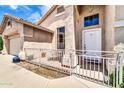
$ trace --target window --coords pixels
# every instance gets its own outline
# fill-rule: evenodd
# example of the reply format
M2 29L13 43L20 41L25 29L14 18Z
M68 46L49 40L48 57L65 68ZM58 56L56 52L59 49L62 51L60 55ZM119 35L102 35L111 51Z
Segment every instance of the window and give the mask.
M11 26L10 27L12 26L10 19L7 24L7 26Z
M57 8L57 14L58 14L65 11L64 6L61 6Z
M60 49L65 49L65 27L61 27L57 28L57 48Z
M61 34L59 34L59 42L62 43L64 42L64 36Z
M33 31L34 29L33 28L28 26L24 26L24 36L29 37L33 37Z
M84 18L84 27L92 26L97 25L99 25L99 14L96 14L91 16L85 17Z

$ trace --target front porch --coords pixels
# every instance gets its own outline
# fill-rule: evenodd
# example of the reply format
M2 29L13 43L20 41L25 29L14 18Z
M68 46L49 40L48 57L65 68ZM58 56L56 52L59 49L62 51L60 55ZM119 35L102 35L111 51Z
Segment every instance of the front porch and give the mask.
M113 51L93 51L87 50L88 52L92 52L89 54L94 54L94 55L87 55L83 53L87 51L81 51L69 50L71 51L63 50L59 50L37 49L36 49L29 48L25 49L26 56L26 60L29 62L30 62L39 66L44 66L48 68L52 69L66 73L71 76L73 75L77 77L81 77L81 78L89 80L95 82L99 84L115 87L119 84L114 82L120 82L120 76L115 75L118 74L119 75L120 70L121 66L116 64L118 64L118 53L112 52ZM95 55L96 54L94 53L98 54L98 52L100 52L101 56ZM115 78L111 78L111 75L112 75L112 77L116 77ZM118 73L116 68L118 68ZM119 78L119 80L115 79L118 78ZM115 74L112 73L117 73Z
M95 83L94 83L84 79L78 78L74 76L69 76L61 78L55 79L51 79L53 80L45 78L42 76L36 74L28 70L26 70L26 69L11 62L11 60L12 56L6 55L0 55L0 77L1 75L0 80L0 87L7 88L36 88L106 88L108 87Z

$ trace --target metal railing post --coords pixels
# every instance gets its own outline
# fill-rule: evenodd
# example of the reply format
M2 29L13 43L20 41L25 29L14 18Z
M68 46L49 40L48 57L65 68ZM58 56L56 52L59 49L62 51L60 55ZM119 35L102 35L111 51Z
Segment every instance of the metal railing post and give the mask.
M122 60L123 62L122 58L124 54L124 53L120 53L120 54L119 67L119 86L123 81L123 67Z
M26 49L27 48L24 48L25 58L25 60L27 60Z
M39 66L40 68L41 60L41 49L39 49Z
M70 77L72 74L72 69L73 69L72 65L73 59L72 60L73 54L72 56L73 53L72 52L74 51L70 50L69 51L69 58L70 70Z
M102 51L84 50L75 50L71 49L67 50L57 50L53 49L31 48L26 48L24 49L25 53L26 59L33 62L34 63L38 63L39 66L44 65L44 66L48 66L52 68L66 72L71 76L75 74L79 77L80 76L83 78L99 83L101 83L104 85L112 86L113 84L113 87L119 87L119 83L120 85L122 82L122 63L121 65L122 59L122 55L119 53L113 51L113 52L106 51ZM96 55L100 53L102 53L105 55ZM114 67L114 75L112 72ZM87 51L87 54L83 53L86 51ZM28 56L29 58L31 54L31 58L29 60ZM112 64L113 62L114 60L114 65ZM33 56L32 58L32 54L33 52ZM116 57L115 55L116 53ZM39 60L39 64L38 62ZM103 67L102 65L103 63ZM108 82L107 80L108 78Z
M117 54L116 66L115 71L116 69L115 77L115 81L116 85L115 83L116 87L119 87L119 79L118 81L119 77L119 69L120 57L120 53Z
M116 77L117 81L116 85L117 83L117 87L120 87L120 85L123 81L123 66L122 62L123 60L122 59L123 53L119 53L118 55L117 66L117 74L116 72L117 78Z
M70 56L69 60L70 66L70 77L72 74L72 54L70 53L69 52Z

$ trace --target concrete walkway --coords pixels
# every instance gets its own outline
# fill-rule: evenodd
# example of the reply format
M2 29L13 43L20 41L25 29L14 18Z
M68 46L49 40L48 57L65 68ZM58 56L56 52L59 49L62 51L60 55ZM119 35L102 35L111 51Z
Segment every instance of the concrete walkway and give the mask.
M78 78L77 78L74 76L70 76L62 78L54 79L51 80L38 75L21 67L17 65L12 63L11 60L12 56L9 56L5 55L7 56L0 55L0 87L5 87L9 88L7 87L20 88L70 88L68 87L73 88L86 88L90 87L95 88L93 87L99 88L97 87L101 88L105 88L106 87L92 82L89 82L89 81Z

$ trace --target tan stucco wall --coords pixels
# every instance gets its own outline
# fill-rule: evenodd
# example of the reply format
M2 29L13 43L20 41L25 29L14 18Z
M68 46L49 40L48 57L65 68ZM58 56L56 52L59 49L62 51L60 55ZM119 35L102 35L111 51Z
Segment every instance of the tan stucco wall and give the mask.
M41 30L31 27L25 25L24 28L23 32L24 30L24 41L33 42L37 42L41 43L45 42L48 43L46 42L51 43L52 42L53 34L45 31Z
M95 5L93 10L92 11L89 11L88 5L84 5L80 6L81 10L79 15L78 10L75 6L68 5L63 7L65 7L65 12L64 12L61 14L57 15L56 11L57 9L54 10L40 25L54 31L53 38L52 35L47 33L47 32L37 30L33 31L33 36L34 37L24 37L25 34L28 33L32 34L28 31L24 30L23 25L18 23L13 22L13 26L14 25L11 29L8 29L6 28L3 34L4 35L9 33L7 32L17 32L20 34L22 49L24 40L26 41L35 42L52 42L52 48L56 49L57 47L57 28L60 27L65 26L65 49L82 49L82 32L83 30L95 28L100 27L102 28L102 49L105 50L113 50L114 45L116 44L119 39L122 40L119 35L120 35L123 33L123 29L121 28L115 29L114 26L115 21L122 20L124 19L124 14L123 12L124 6L120 6L108 5L104 6L100 5ZM99 13L100 19L100 24L96 26L88 27L83 27L83 20L85 16L96 14L97 13ZM10 42L6 40L6 42L4 43ZM117 33L118 35L116 35Z
M53 48L56 49L57 49L57 28L60 27L65 26L65 49L75 49L75 44L74 29L74 16L73 14L74 10L73 6L69 5L65 6L63 7L65 7L65 11L62 13L57 15L56 10L58 9L56 9L43 21L40 25L44 27L46 27L54 31L55 32L54 35L52 43L53 44Z
M124 20L124 5L116 5L115 8L115 21Z
M113 50L114 44L115 46L114 27L113 25L115 21L115 6L113 5L96 5L92 7L94 7L92 11L90 11L89 5L84 5L80 6L80 13L79 15L79 11L76 7L78 6L65 6L65 13L59 16L56 15L56 10L49 15L50 16L39 25L46 27L47 27L55 32L53 40L54 49L55 48L57 47L57 33L56 28L61 26L65 26L66 30L66 38L65 44L69 49L71 45L75 50L75 46L77 50L78 49L82 49L82 34L83 36L82 32L83 30L95 28L102 28L102 50ZM83 20L85 16L88 16L96 14L99 13L100 21L99 20L99 25L87 27L84 27L84 20ZM71 44L67 44L70 42L71 39ZM74 32L72 33L67 33L68 32ZM72 9L73 11L73 12L71 11ZM73 44L72 42L73 40ZM72 31L69 31L70 30ZM70 37L72 38L69 38Z
M52 42L53 46L53 49L57 49L57 27L60 27L65 26L65 14L59 15L61 16L56 16L57 12L56 10L58 9L55 9L44 21L40 24L41 26L46 27L54 31L54 34Z
M17 36L18 34L20 39L21 37L20 41L21 45L20 43L21 47L20 45L20 50L24 49L23 48L23 41L24 43L23 34L23 25L20 23L14 22L16 21L11 20L12 24L12 27L8 27L6 26L3 33L2 34L2 35L4 39L4 45L5 43L4 47L5 45L4 49L4 53L5 52L9 53L10 49L10 39L13 38L17 38ZM16 42L15 41L15 43L16 43Z
M115 8L115 25L114 23L115 29L115 45L119 44L120 43L124 43L124 5L116 5Z
M120 43L124 43L124 27L118 27L120 28L115 28L115 45L119 44Z
M17 32L17 30L18 24L14 21L11 20L12 26L6 26L2 34L3 35L7 35L5 36L12 35L13 32Z
M82 23L80 17L80 15L77 9L77 7L76 5L74 10L75 12L75 35L76 45L76 49L80 49L78 50L82 49L82 30L83 28Z
M24 44L24 48L23 46L24 50L26 48L33 48L40 49L38 48L43 49L51 49L52 47L52 43L44 43L32 42L25 41ZM49 46L49 47L48 48L48 46Z
M110 50L108 51L113 50L115 43L115 41L114 34L115 36L114 29L115 15L115 6L113 5L108 5L110 6L106 6L105 9L105 50Z
M102 28L102 39L103 37L102 41L103 45L102 44L102 49L104 49L104 36L105 30L103 29L105 29L104 25L105 13L105 6L101 5L97 5L93 6L93 10L91 12L90 10L90 6L88 5L81 5L83 6L79 5L81 6L77 6L75 7L76 19L76 48L78 49L82 49L83 45L82 42L83 44L83 39L82 38L83 34L82 31L88 29L98 28ZM92 15L94 15L95 14L99 14L99 19L100 17L99 24L99 25L94 26L84 27L84 17ZM77 8L78 7L80 8Z
M43 51L45 52L45 51L48 51L49 49L52 49L52 43L38 43L38 42L28 42L26 41L24 42L24 51L25 51L25 54L27 56L33 55L34 58L39 58L41 55ZM33 49L35 49L34 51ZM41 49L41 50L38 50ZM28 48L28 49L27 49ZM33 49L32 48L33 48ZM45 50L45 51L44 50Z
M82 28L83 30L88 29L90 29L98 27L103 27L104 22L103 18L104 20L104 10L105 6L100 5L102 6L98 5L92 6L94 7L91 12L90 7L90 5L85 5L81 7L82 9L81 10L80 19L82 24ZM84 27L84 17L92 15L94 15L95 14L99 14L100 22L99 20L99 25L87 27Z
M118 40L116 40L118 36L118 39L120 39L119 34L122 33L120 34L124 33L119 31L118 34L116 30L114 27L114 25L115 21L119 20L123 20L124 18L124 13L122 11L124 10L124 6L120 6L108 5L105 6L101 5L95 5L93 10L92 11L91 13L88 8L90 6L84 5L84 6L80 6L80 9L76 8L78 7L75 8L76 18L76 35L75 33L76 37L76 42L80 42L78 43L76 43L76 47L77 49L81 49L82 45L83 45L82 42L82 30L95 28L100 27L102 28L102 50L109 50L109 51L113 50L114 47ZM100 17L100 24L96 26L87 27L83 27L83 20L85 16L87 16L92 15L97 13L101 14L99 15ZM117 35L115 36L116 33ZM119 28L118 30L120 30ZM121 30L122 32L122 29Z
M9 29L6 25L6 27L2 35L3 35L5 45L4 50L4 52L5 50L8 54L10 50L10 39L15 38L20 38L20 44L19 48L20 46L20 50L21 52L24 48L24 41L34 42L45 43L43 42L48 43L46 42L50 43L51 43L53 37L52 35L54 34L50 33L46 32L47 31L42 31L38 29L31 27L28 26L28 28L29 29L25 29L26 26L27 28L27 25L23 25L22 23L18 23L18 22L12 20L12 27L9 27ZM33 30L31 31L34 32L30 34L31 30ZM30 36L27 36L29 33ZM32 34L32 38L31 36L30 38L31 35L31 34ZM47 45L49 44L45 44Z

